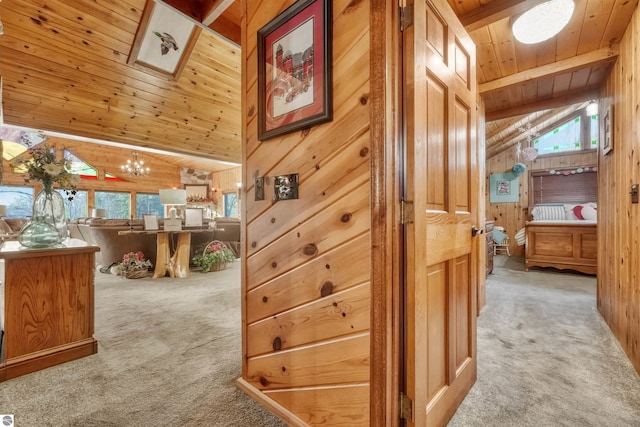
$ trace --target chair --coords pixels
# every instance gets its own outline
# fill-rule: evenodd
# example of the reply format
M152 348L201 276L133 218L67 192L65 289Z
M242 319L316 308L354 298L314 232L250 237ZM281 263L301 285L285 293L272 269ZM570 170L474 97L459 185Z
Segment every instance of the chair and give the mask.
M504 231L504 227L498 226L494 226L493 232L494 248L494 255L501 253L505 253L510 257L509 244L509 238L508 234Z

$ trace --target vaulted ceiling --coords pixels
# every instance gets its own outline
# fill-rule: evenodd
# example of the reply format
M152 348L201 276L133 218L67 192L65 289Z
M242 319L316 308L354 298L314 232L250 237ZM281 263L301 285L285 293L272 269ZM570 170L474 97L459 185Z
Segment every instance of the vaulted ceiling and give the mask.
M49 0L45 2L34 0L0 1L0 17L4 25L4 35L0 35L0 74L2 78L3 123L45 131L80 136L90 140L105 141L182 154L166 158L179 166L209 170L217 170L231 167L210 160L241 163L240 127L240 47L233 42L185 21L194 28L193 44L186 43L174 52L172 48L166 57L183 53L184 63L180 73L162 73L153 68L132 63L140 44L141 23L155 4L146 0L92 1L80 0ZM149 30L173 33L177 22ZM161 39L151 35L152 40L160 57ZM235 16L220 14L218 20L238 20Z
M618 44L638 4L638 0L575 0L575 9L567 26L556 36L544 42L533 45L525 45L514 39L511 29L512 22L522 13L545 0L493 0L486 2L479 0L448 0L476 44L479 91L486 108L487 156L492 156L516 144L521 134L517 129L527 123L534 124L534 130L540 130L585 106L584 102L598 98L599 89L607 74L610 66L618 57Z
M50 0L45 4L35 0L23 0L19 2L0 2L0 14L5 26L5 35L0 37L0 66L4 87L4 120L8 123L142 146L164 149L202 158L240 162L240 0L163 0L203 28L212 29L222 37L206 30L201 31L180 77L174 80L129 66L128 62L147 0L128 0L99 2ZM491 156L517 143L519 127L527 123L540 128L564 117L596 98L610 66L618 54L618 45L639 0L575 0L575 10L569 24L558 36L537 45L525 45L515 40L511 32L511 24L516 17L544 0L447 0L477 44L478 87L486 110L487 154Z

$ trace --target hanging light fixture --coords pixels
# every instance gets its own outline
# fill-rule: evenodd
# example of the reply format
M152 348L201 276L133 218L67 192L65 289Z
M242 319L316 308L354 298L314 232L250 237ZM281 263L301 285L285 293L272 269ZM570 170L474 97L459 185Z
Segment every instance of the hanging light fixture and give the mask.
M594 116L598 114L598 104L596 101L592 101L587 105L586 110L586 114L589 116Z
M521 157L525 160L530 161L535 159L538 155L537 151L532 145L533 140L539 136L538 132L533 128L530 122L528 122L523 126L518 129L522 134L528 145L524 148L521 147L521 141L518 141L517 150L517 155L519 161Z
M127 160L126 164L121 165L121 169L122 173L128 176L141 177L148 176L150 172L150 168L144 166L144 160L138 160L138 154L135 150L132 154L132 159Z
M522 43L527 44L534 44L547 40L556 35L567 25L574 11L575 5L573 0L553 0L540 4L532 8L517 18L513 24L512 29L515 38Z

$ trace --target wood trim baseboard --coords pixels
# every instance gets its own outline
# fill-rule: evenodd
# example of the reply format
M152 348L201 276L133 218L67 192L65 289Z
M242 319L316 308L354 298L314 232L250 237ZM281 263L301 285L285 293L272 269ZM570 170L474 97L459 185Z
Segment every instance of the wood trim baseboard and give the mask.
M32 353L26 356L6 360L4 367L0 368L0 381L11 379L43 369L97 353L97 341L93 337L76 342L70 345L66 345L36 353Z
M236 381L236 386L250 397L290 426L296 426L305 427L309 425L309 424L298 417L290 411L278 403L268 397L258 389L254 387L251 383L242 378L238 378Z

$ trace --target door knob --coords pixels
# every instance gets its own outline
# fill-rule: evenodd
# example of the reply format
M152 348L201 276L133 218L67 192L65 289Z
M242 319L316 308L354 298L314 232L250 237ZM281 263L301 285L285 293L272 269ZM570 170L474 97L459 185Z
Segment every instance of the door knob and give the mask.
M474 225L473 224L471 231L472 237L474 237L479 234L483 234L484 230L483 228L479 228L479 229Z

